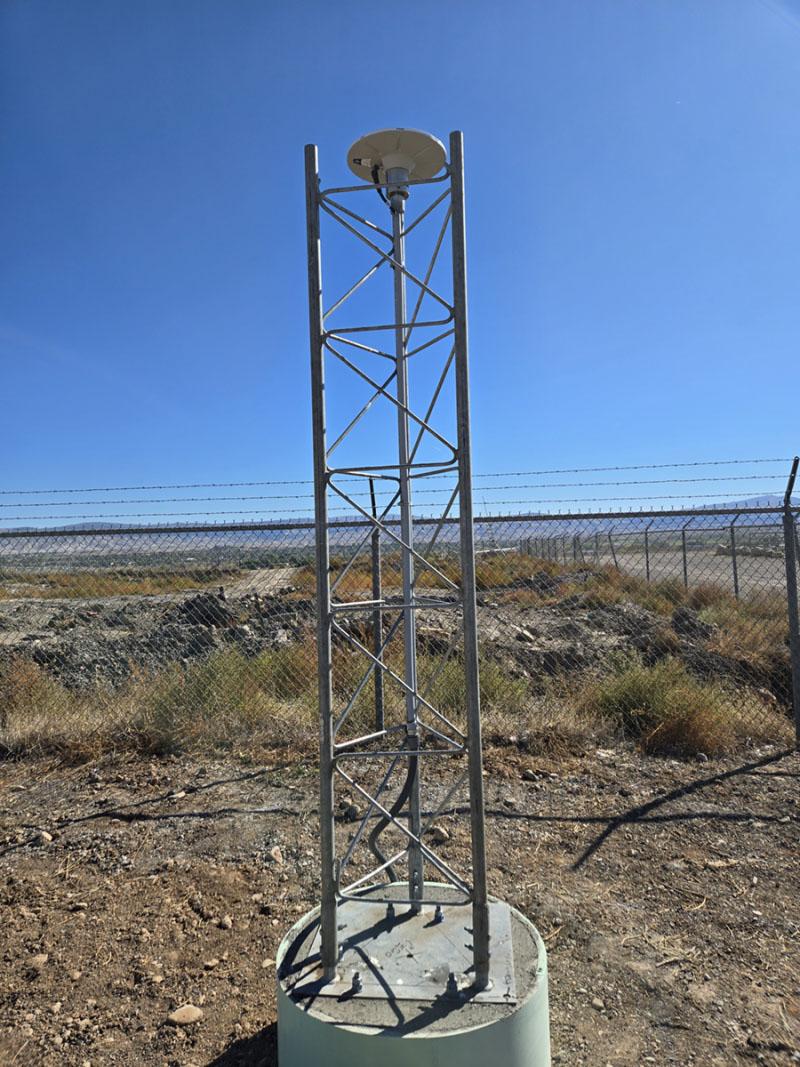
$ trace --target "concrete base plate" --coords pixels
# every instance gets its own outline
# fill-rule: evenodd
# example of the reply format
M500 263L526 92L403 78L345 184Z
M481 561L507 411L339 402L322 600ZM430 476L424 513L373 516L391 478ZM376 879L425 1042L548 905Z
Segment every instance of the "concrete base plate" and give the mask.
M363 901L345 901L339 908L340 958L335 981L323 982L319 964L319 929L316 925L307 948L292 961L287 960L283 976L287 989L294 997L321 996L340 999L434 1000L443 997L481 1003L515 1004L517 997L509 905L498 901L490 903L491 954L489 987L479 991L472 989L471 905L446 906L439 922L432 906L424 906L416 915L407 905L398 905L393 915L387 915L386 904L371 903L366 897ZM451 972L455 975L457 990L447 981Z
M430 905L418 916L408 916L406 883L381 887L382 903L368 898L339 904L341 959L338 980L324 988L319 975L319 908L300 918L285 937L277 953L278 1036L281 1067L376 1067L439 1067L456 1064L460 1067L483 1067L495 1063L507 1067L550 1067L546 949L536 930L522 914L490 897L491 947L497 969L500 943L510 941L508 960L511 982L500 969L493 970L495 1002L482 1000L470 986L470 909L460 904L460 895L450 887L426 885L442 900L452 900L439 924ZM453 995L447 995L447 976L452 969L462 988ZM386 898L395 899L394 923L387 927ZM353 990L353 970L359 973L360 992ZM501 932L507 919L511 938Z

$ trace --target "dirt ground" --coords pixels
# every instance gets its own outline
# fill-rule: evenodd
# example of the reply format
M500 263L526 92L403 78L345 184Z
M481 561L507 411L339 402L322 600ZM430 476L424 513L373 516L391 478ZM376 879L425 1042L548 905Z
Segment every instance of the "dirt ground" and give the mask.
M317 897L317 820L313 769L282 761L260 767L234 756L227 759L132 760L69 769L32 761L0 765L0 1064L152 1066L276 1065L274 959L282 933ZM629 748L595 751L587 756L545 760L505 748L486 753L490 887L535 921L548 944L554 1062L567 1066L785 1064L800 1061L800 756L763 748L735 760L677 762L640 756ZM441 848L444 858L463 860L469 839L462 818L444 819L450 838ZM171 1024L168 1015L189 1002L202 1010L202 1019L188 1025Z

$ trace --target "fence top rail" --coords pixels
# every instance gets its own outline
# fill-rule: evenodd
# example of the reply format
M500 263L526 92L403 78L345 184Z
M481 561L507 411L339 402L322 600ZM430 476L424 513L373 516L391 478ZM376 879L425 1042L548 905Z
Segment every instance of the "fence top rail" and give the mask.
M245 533L251 532L314 531L314 521L294 522L278 522L269 522L115 526L85 527L78 529L49 528L33 528L0 530L0 540L49 538L56 539L142 535ZM475 517L475 524L532 523L546 523L573 524L588 520L616 520L735 516L746 515L769 515L782 516L785 512L784 506L753 506L733 508L715 507L641 511L545 513L522 513L499 515L480 515ZM355 518L334 520L328 523L328 529L366 528L372 525L368 519ZM414 520L416 525L435 525L443 521L438 517L420 516ZM443 525L456 525L459 521L457 517L447 517ZM384 519L385 525L399 525L399 518ZM795 514L800 513L800 505L789 509Z
M614 520L709 517L749 515L770 515L781 516L785 513L783 506L766 506L727 508L723 507L693 508L646 511L612 511L548 513L540 514L535 513L489 516L476 516L475 523L531 522L544 522L573 523L587 520L608 519ZM800 513L800 506L794 506L791 510L796 513Z

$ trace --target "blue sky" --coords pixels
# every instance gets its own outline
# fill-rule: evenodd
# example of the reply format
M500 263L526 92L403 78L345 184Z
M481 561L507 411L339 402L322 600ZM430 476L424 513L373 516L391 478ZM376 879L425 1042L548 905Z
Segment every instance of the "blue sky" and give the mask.
M359 133L387 125L419 126L440 135L461 127L466 137L475 469L482 472L793 454L800 445L797 421L800 249L800 2L790 0L592 0L408 1L399 8L360 2L278 4L257 0L5 0L0 9L0 354L3 388L3 484L5 488L307 478L311 470L302 154L305 141L317 141L326 181L345 179L345 149Z

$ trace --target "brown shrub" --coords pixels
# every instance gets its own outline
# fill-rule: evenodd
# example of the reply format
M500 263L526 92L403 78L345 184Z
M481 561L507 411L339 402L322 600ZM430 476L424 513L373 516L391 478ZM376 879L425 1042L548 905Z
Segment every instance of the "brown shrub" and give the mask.
M717 754L732 750L745 740L776 739L788 736L789 721L754 692L746 690L729 690L718 684L701 682L690 675L682 663L670 657L648 667L636 659L621 660L611 674L588 681L577 697L577 708L586 715L597 714L604 720L614 722L623 736L637 740L643 750L650 753Z

